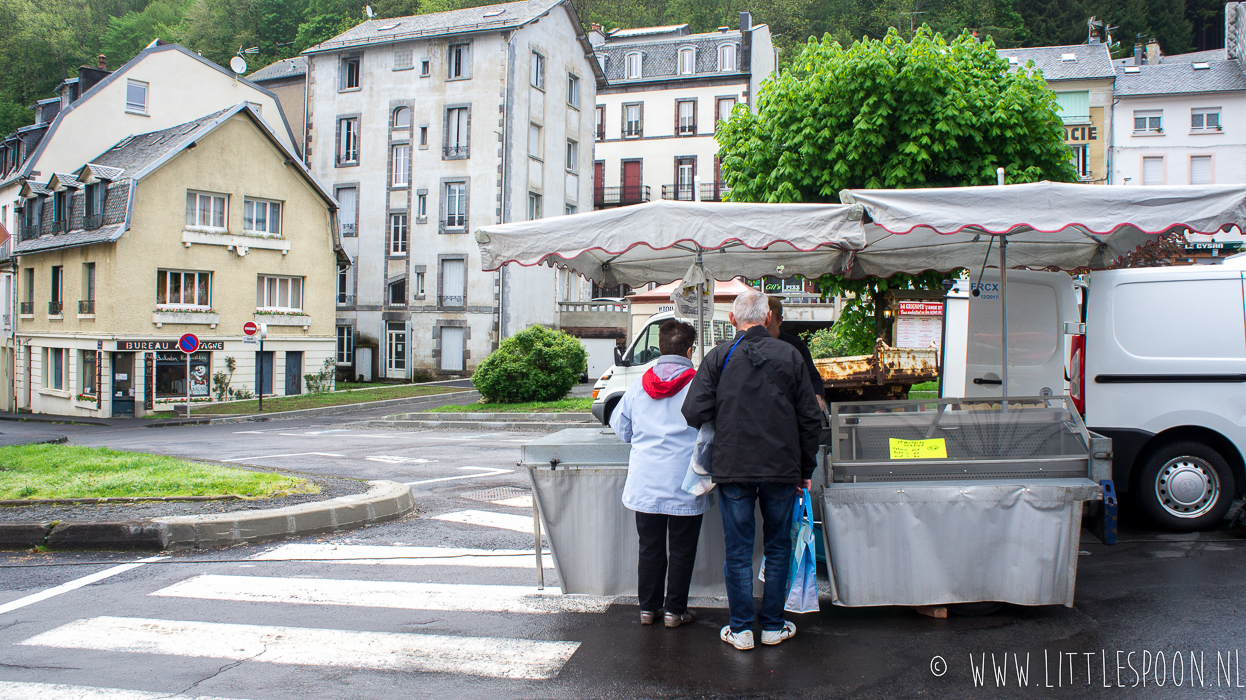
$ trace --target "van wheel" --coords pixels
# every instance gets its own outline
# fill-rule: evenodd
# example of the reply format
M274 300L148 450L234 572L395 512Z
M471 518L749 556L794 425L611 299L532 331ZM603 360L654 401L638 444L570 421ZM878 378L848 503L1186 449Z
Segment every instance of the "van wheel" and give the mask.
M1138 504L1157 524L1169 530L1182 532L1206 529L1220 523L1232 501L1233 478L1227 463L1219 452L1200 442L1182 441L1159 446L1146 457L1135 493Z
M603 411L603 418L602 422L604 426L609 427L613 411L616 407L620 400L619 398L615 398L607 403Z

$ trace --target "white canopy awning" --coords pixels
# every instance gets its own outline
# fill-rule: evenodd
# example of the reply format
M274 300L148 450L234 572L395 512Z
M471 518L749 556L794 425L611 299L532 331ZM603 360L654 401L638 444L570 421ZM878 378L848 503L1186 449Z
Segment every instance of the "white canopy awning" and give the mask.
M827 273L841 273L847 269L850 251L862 249L867 241L859 220L852 220L852 207L828 204L771 204L662 201L588 213L483 227L476 231L484 270L495 270L508 263L530 266L542 264L568 268L607 287L625 284L635 287L649 282L666 283L682 278L700 251L706 277L727 280L739 275L754 280L766 275L818 277Z

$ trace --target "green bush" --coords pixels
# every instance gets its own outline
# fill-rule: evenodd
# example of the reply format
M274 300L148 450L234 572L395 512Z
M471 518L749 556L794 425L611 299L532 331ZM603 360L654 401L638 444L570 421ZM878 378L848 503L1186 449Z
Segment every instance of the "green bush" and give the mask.
M564 333L550 330L540 326L532 326L502 341L498 349L480 363L471 380L486 402L495 403L516 403L534 401L552 401L562 399L577 381L586 366L587 354L579 340Z

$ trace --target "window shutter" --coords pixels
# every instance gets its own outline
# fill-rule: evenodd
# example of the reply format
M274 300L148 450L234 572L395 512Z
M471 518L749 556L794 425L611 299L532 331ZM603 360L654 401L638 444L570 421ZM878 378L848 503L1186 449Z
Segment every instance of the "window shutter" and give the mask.
M1190 185L1209 185L1212 183L1211 156L1193 156L1190 160Z
M1145 157L1143 160L1143 185L1162 185L1164 181L1164 160L1160 157Z

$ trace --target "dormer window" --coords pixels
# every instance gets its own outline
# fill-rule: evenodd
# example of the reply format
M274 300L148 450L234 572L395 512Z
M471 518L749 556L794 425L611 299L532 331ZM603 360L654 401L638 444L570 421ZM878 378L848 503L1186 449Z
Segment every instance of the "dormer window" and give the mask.
M684 48L679 50L679 73L682 75L692 75L695 71L695 50L692 48Z
M626 55L625 60L625 77L628 79L638 79L642 76L641 66L642 60L640 52L633 52Z
M736 44L724 44L719 46L718 51L718 67L720 72L731 71L736 70Z

